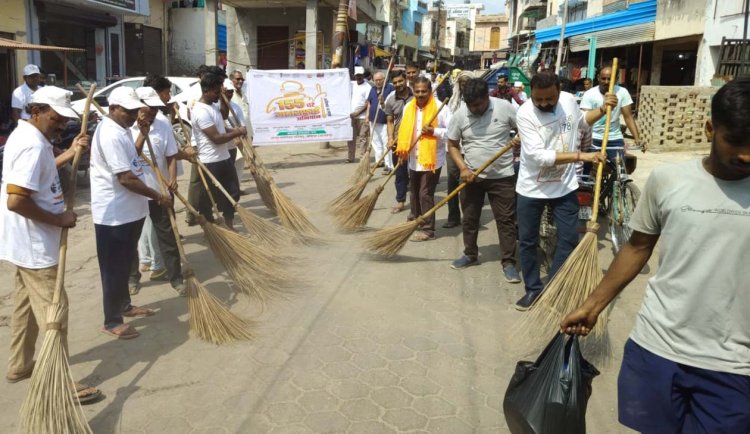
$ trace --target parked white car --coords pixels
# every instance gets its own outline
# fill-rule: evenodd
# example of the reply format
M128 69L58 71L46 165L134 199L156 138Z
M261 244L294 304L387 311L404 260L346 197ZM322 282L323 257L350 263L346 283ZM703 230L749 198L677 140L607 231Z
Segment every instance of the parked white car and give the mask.
M122 86L126 86L135 89L142 86L146 77L133 77L120 80L96 91L93 97L106 112L108 105L107 98L114 89ZM173 97L184 92L193 84L198 82L197 77L167 77L172 83L172 88L171 90ZM78 113L82 113L85 103L85 98L83 98L72 102L72 106Z

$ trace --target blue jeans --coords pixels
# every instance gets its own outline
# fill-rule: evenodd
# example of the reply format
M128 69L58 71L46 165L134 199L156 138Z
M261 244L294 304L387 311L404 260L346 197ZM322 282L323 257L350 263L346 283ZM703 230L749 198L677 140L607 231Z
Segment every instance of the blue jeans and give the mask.
M562 197L551 199L538 199L517 195L517 218L519 235L520 260L526 292L541 291L543 287L540 275L540 267L538 253L539 234L541 219L545 205L550 205L557 232L557 242L553 261L550 268L549 276L551 279L577 245L579 237L577 228L579 207L576 192L574 191Z
M707 370L677 363L654 354L629 339L625 345L622 363L618 379L618 414L620 423L645 434L696 434L700 433L721 434L750 433L750 376Z

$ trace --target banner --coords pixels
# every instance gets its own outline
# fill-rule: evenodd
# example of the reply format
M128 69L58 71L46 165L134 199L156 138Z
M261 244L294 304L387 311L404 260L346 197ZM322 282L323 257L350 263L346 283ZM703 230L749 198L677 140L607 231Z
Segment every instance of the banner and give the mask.
M293 143L303 143L351 140L353 135L350 118L351 108L351 84L348 69L334 69L330 70L248 70L248 98L250 102L250 112L254 134L253 145L267 145Z

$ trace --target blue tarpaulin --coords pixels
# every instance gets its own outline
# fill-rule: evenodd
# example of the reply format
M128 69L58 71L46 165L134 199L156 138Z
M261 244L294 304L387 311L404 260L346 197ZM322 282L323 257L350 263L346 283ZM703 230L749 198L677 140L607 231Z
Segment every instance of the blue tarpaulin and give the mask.
M587 34L604 30L641 24L655 22L657 6L657 0L647 0L639 3L631 3L628 7L628 9L579 21L569 23L566 25L564 37L568 37ZM546 42L559 40L560 36L561 26L546 28L535 32L535 43L540 44Z

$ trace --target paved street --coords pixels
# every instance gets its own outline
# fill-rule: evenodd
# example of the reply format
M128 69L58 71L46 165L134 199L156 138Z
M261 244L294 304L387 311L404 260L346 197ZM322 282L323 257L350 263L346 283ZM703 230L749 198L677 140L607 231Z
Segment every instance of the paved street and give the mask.
M506 284L501 275L497 237L489 208L484 211L479 241L481 265L462 271L451 270L450 262L462 254L461 228L440 229L448 209L438 211L438 240L425 243L408 243L400 256L384 261L365 253L361 245L362 234L337 233L323 207L342 190L356 165L343 163L345 148L321 149L315 144L259 149L286 195L309 210L312 221L327 235L328 243L295 247L298 258L283 271L300 277L303 282L293 299L273 303L263 312L245 298L233 296L226 275L211 255L199 227L186 227L183 213L178 215L189 257L200 280L238 314L258 321L256 341L217 347L189 337L186 299L177 297L167 283L146 283L133 302L160 310L157 316L132 321L142 335L133 341L118 341L101 334L101 290L87 189L80 190L79 225L72 231L66 282L71 303L70 326L71 364L75 377L100 388L107 398L83 409L96 433L277 433L340 432L363 433L419 432L455 434L508 432L502 413L502 398L517 361L538 354L525 354L518 348L524 337L513 326L523 315L511 306L523 294L523 286ZM594 392L588 408L589 433L625 433L616 418L616 378L623 345L638 309L646 279L656 270L657 256L622 296L612 311L610 326L614 349L613 363L598 366L603 373L594 380ZM0 432L18 430L18 411L28 386L27 381L12 385L0 382ZM12 268L2 263L0 287L0 360L7 361L13 290ZM382 195L369 225L378 228L403 222L407 214L390 215L394 195L392 182ZM640 154L636 180L641 186L653 166L698 156L697 154ZM251 194L242 197L242 205L264 216L271 217L258 198L253 183L242 184ZM610 242L601 240L600 261L606 269L612 258ZM445 195L444 178L438 195Z

